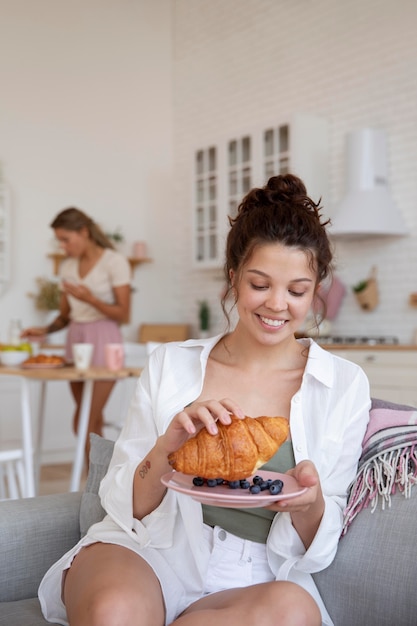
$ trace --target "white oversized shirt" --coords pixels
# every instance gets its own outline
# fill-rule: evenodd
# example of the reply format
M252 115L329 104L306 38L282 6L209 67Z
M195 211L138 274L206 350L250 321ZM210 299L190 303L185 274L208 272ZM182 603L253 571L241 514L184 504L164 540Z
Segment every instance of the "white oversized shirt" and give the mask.
M325 511L318 531L310 547L306 550L291 522L290 513L278 513L273 520L267 542L267 553L271 569L279 580L290 580L301 585L311 593L321 607L323 623L327 626L332 623L310 574L326 568L334 558L342 528L343 511L346 501L348 487L355 475L371 404L367 377L359 366L326 351L311 340L299 340L310 350L300 389L291 400L290 427L296 463L308 459L314 463L318 471L325 500ZM133 517L133 479L136 468L177 413L199 396L201 392L209 353L221 337L166 344L156 349L150 356L149 361L138 382L123 430L116 444L108 472L100 486L100 495L103 507L112 519L142 546L170 549L175 552L174 530L186 533L190 546L188 553L178 553L178 567L195 564L203 579L209 556L203 549L201 540L203 523L201 505L188 496L169 490L158 508L140 521Z

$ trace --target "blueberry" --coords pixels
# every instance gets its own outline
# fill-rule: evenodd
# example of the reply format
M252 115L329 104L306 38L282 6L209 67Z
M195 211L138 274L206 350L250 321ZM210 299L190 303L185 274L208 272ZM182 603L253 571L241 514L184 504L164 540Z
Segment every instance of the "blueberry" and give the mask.
M263 478L261 476L257 475L253 477L252 481L254 485L255 485L259 484L263 482Z
M210 487L216 487L217 485L217 480L215 479L208 479L207 482L207 486Z
M229 481L229 488L234 489L238 489L240 486L240 482L239 480L235 480L233 481Z
M276 484L271 484L271 486L269 488L270 494L273 495L278 495L282 490L282 485Z
M204 483L204 479L201 477L198 476L193 478L193 485L196 486L202 486Z
M261 491L264 491L268 489L269 487L269 485L267 481L262 481L259 485L261 489Z
M279 479L275 479L277 480L274 480L272 484L274 485L278 485L280 488L281 490L283 487L283 481Z
M242 479L240 482L240 487L243 489L249 489L250 485L249 481L246 479Z
M224 479L222 478L217 478L216 481L218 485L222 485L224 483Z
M256 494L260 493L261 489L261 487L257 484L252 484L249 489L251 494Z

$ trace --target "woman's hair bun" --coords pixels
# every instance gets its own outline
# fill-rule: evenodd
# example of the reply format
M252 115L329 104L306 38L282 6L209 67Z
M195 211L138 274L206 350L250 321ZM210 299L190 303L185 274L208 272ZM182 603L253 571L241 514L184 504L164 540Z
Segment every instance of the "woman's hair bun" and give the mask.
M307 196L307 191L305 186L301 179L291 174L288 174L284 176L280 175L271 177L268 181L264 190L278 193L288 199L292 197Z

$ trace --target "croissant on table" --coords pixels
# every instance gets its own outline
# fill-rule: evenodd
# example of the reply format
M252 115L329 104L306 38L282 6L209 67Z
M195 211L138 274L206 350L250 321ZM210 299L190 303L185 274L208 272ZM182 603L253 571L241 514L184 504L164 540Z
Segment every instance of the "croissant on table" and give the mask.
M282 417L270 417L262 416L255 418L247 417L240 419L232 415L232 422L228 426L217 421L218 435L212 435L204 428L199 431L197 435L191 438L175 452L169 454L168 461L174 469L183 473L206 478L221 478L230 481L246 478L254 474L258 468L264 464L272 457L287 438L289 430L288 420Z

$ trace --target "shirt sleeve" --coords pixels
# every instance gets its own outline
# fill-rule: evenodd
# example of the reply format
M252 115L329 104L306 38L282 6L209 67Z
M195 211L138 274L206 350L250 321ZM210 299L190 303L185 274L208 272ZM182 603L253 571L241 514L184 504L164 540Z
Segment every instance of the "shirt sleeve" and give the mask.
M138 381L121 434L116 442L108 471L101 483L99 493L102 505L108 515L123 529L141 545L163 548L172 545L174 527L178 505L173 490L168 490L160 505L151 513L140 521L133 517L133 482L137 466L153 446L159 434L155 420L153 406L154 402L153 389L157 390L159 377L158 355L152 355Z
M131 270L130 265L127 259L119 253L115 252L114 253L111 258L111 261L109 265L109 271L110 273L112 286L116 287L126 285L131 283Z

